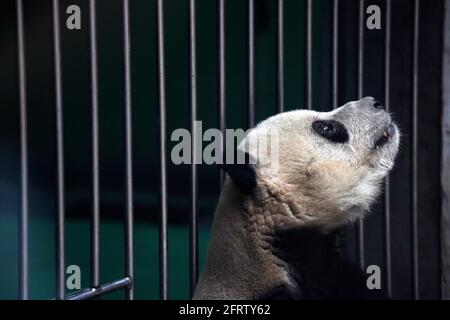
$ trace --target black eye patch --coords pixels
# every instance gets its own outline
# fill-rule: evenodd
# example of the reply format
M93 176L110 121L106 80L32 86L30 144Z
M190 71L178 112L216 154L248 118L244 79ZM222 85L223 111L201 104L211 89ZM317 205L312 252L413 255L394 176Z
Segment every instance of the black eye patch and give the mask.
M317 120L312 123L312 127L315 132L321 136L332 142L339 143L344 143L349 141L349 135L347 130L343 124L337 121L333 120Z

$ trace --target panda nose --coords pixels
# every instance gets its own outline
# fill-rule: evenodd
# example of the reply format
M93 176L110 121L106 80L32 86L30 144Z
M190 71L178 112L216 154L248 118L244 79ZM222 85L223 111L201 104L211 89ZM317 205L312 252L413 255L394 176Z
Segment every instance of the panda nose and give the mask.
M383 105L377 100L374 100L373 105L373 107L377 109L382 110L384 109Z

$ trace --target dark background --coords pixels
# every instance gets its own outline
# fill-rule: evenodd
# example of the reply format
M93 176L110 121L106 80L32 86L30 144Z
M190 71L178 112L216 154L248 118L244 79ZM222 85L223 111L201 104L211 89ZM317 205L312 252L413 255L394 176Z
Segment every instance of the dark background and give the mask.
M24 1L27 67L30 181L30 298L48 299L54 297L54 230L56 174L51 1ZM158 298L158 172L155 43L155 1L131 0L130 5L131 21L134 177L135 201L136 299ZM81 267L83 287L89 284L90 146L89 58L88 43L88 1L64 0L61 4L66 197L67 221L67 265L76 264ZM121 0L97 0L100 124L101 231L101 282L119 279L123 274L123 221L124 205L123 156L122 23ZM421 1L420 57L419 62L419 159L419 250L421 299L440 298L440 169L442 1ZM5 0L0 5L0 298L15 299L18 293L18 250L19 174L18 103L15 1ZM394 0L392 4L392 63L391 110L403 133L401 149L391 180L393 298L406 299L411 298L410 265L410 201L410 159L412 35L412 1ZM189 128L187 73L187 0L165 0L165 25L168 139L175 128ZM169 298L188 298L188 268L189 166L176 166L169 163ZM247 91L246 0L226 0L227 128L245 128ZM198 118L203 121L203 129L217 127L217 73L216 0L197 0ZM256 119L260 121L276 112L276 9L274 0L256 0ZM304 102L304 0L285 0L285 100L287 109L303 108ZM314 0L313 5L313 105L315 110L326 111L331 109L331 0ZM340 104L357 98L356 77L358 14L358 0L340 0ZM384 1L366 1L366 5L377 4L382 8L382 30L365 30L365 62L364 93L384 101ZM219 192L219 171L213 166L199 165L200 250L202 262L206 251L210 224ZM381 197L366 221L366 263L383 266L383 202ZM68 30L65 26L66 8L72 4L80 5L82 12L82 30ZM348 254L356 258L355 228L350 226L347 234ZM107 297L121 298L124 293L118 292ZM169 153L174 143L168 141Z

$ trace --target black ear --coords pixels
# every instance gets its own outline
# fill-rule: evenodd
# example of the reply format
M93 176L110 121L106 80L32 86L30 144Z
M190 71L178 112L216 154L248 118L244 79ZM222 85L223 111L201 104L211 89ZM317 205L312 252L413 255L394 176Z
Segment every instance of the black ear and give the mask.
M252 193L256 187L256 176L254 168L251 163L255 163L252 161L250 161L251 157L247 152L244 152L245 163L240 163L236 160L240 158L236 154L238 153L242 153L242 151L237 151L235 155L235 159L230 163L226 163L226 159L223 160L224 164L220 164L219 166L226 171L236 186L243 194L248 195Z

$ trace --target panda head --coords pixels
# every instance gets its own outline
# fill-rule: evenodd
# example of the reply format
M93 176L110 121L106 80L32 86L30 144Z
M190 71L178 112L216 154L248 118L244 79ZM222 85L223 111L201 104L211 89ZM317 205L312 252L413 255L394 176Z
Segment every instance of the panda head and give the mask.
M318 112L307 110L297 110L278 114L258 124L244 139L238 146L238 151L248 155L250 160L242 164L226 164L224 167L234 184L243 194L249 213L266 212L278 227L317 226L329 230L354 221L368 211L370 205L378 195L381 183L393 165L399 146L399 132L391 117L374 98L368 97L357 101L350 102L339 108L330 112Z

